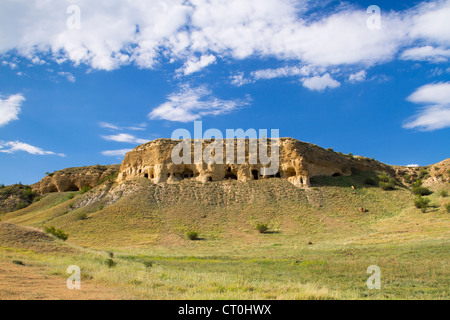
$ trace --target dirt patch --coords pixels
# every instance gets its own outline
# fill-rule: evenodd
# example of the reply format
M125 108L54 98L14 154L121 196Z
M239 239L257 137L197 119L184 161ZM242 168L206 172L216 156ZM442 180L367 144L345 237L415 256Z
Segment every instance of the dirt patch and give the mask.
M80 290L68 290L65 278L57 276L51 276L47 275L47 268L30 265L19 265L0 257L0 300L114 300L127 298L117 289L111 288L107 288L89 280L82 280Z
M57 242L56 242L54 238L37 229L29 228L24 227L8 223L0 223L0 246L30 250L41 253L48 252L73 252L73 249Z

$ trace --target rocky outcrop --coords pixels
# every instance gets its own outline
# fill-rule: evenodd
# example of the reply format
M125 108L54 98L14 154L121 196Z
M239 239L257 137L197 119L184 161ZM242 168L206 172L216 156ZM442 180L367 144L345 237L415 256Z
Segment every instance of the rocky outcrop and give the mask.
M223 159L220 164L215 163L209 164L204 161L196 164L194 160L194 140L189 140L191 151L191 160L186 163L175 164L172 158L172 151L181 141L166 139L155 140L137 147L127 154L120 167L117 181L121 182L138 178L147 178L156 183L175 183L185 179L192 179L205 183L209 181L219 181L229 179L244 181L273 178L285 179L297 186L306 187L310 185L310 178L321 175L330 176L351 175L352 170L382 170L393 174L394 172L391 168L376 161L361 157L348 156L328 150L312 144L303 142L290 138L279 138L278 142L279 148L279 164L277 173L266 174L269 165L261 163L259 155L256 163L250 161L255 152L250 152L249 139L245 140L245 161L238 165L235 160L233 163L227 163L226 158L227 152L226 143L222 144ZM201 144L201 150L208 153L212 142L195 140ZM234 139L234 159L237 160L238 140ZM271 151L271 142L269 138L268 155ZM239 139L241 144L243 140Z
M40 194L55 192L78 191L84 188L92 188L98 185L99 183L108 179L115 179L120 165L109 165L105 166L97 165L96 166L92 166L73 168L69 168L48 174L39 182L33 185L32 186L33 190Z

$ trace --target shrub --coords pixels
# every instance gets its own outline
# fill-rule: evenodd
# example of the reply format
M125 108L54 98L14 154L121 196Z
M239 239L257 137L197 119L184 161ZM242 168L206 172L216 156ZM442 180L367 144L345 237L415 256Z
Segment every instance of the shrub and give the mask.
M450 212L450 203L448 203L444 205L444 207L449 214Z
M143 263L146 268L150 268L153 267L153 262L151 261L144 261Z
M77 219L78 220L83 220L87 219L87 214L84 212L80 212L79 214L78 212Z
M71 193L66 197L69 199L73 199L75 197L75 193Z
M421 168L419 172L419 179L421 179L426 178L429 174L427 169L425 168Z
M92 188L89 186L85 186L81 188L81 193L83 194L90 191Z
M364 181L365 184L375 186L377 185L376 179L372 177L368 177L370 178L366 178Z
M422 196L429 195L432 193L428 188L420 186L417 186L412 188L412 192L416 195Z
M256 226L256 231L257 229L259 233L263 233L267 232L269 228L267 224L262 223L258 223Z
M19 210L27 207L29 205L25 204L27 203L21 202L17 204L15 208L17 210Z
M12 263L15 263L13 264L24 266L25 265L22 261L18 260L13 260Z
M6 188L5 187L5 185L4 184L0 184L0 189Z
M422 186L422 180L418 179L420 180L416 180L412 185L412 187L418 187Z
M186 233L187 236L189 240L197 240L198 238L198 234L199 236L198 232L194 231L190 231Z
M439 194L441 197L447 197L448 196L448 192L444 190L441 190Z
M68 238L68 234L63 231L64 230L58 229L54 229L56 228L52 226L50 227L44 227L45 232L49 234L51 234L60 239L64 241L66 241Z
M118 264L112 259L107 259L105 262L106 265L110 268L114 267Z
M389 190L394 190L395 188L395 184L391 182L387 182L381 181L379 183L379 187L386 191Z
M420 196L414 200L414 204L416 207L417 208L421 209L422 212L425 212L429 205L431 199L423 198Z

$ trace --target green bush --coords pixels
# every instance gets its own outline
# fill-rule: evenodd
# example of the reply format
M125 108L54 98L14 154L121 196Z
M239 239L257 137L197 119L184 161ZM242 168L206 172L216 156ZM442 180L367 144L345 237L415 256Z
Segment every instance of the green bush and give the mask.
M87 214L84 212L80 212L79 214L78 212L77 219L78 220L83 220L87 219Z
M444 207L449 214L450 212L450 203L448 203L444 205Z
M18 260L13 260L12 262L17 265L25 266L23 265L25 265L22 261Z
M447 197L448 196L448 192L444 190L441 190L439 194L441 197Z
M75 193L71 193L66 197L69 199L73 199L75 197Z
M389 182L379 181L379 187L386 191L389 190L394 190L395 188L395 184L391 182Z
M105 262L106 265L110 268L114 267L118 264L112 259L107 259Z
M422 186L422 180L418 179L420 180L416 180L412 185L412 187L418 187Z
M419 175L419 179L421 179L426 178L429 174L427 169L425 168L420 168Z
M17 204L15 208L17 210L19 210L27 207L29 205L25 204L27 203L21 202Z
M417 208L421 209L422 212L425 212L428 207L429 207L430 199L419 196L414 200L414 204L416 207Z
M262 223L258 223L256 226L256 231L257 229L259 233L263 233L267 232L269 228L267 224Z
M50 227L44 227L45 232L49 234L51 234L60 239L64 241L66 241L68 238L68 234L63 231L64 230L58 229L54 229L56 228L52 226Z
M197 240L198 238L198 234L199 236L198 232L194 231L190 231L186 233L187 236L189 240Z
M391 178L390 176L384 173L378 176L379 181L384 182L389 182Z
M92 188L89 186L85 186L81 188L80 192L83 194L90 191Z
M146 268L150 268L153 267L153 262L151 261L144 261L143 263Z
M416 195L422 196L429 195L432 193L428 188L420 186L415 186L417 187L413 187L411 191Z

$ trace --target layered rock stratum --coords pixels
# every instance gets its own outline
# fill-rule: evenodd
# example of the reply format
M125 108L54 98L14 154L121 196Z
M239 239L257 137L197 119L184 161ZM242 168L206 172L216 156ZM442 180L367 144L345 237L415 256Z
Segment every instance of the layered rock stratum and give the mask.
M156 183L176 183L184 179L193 179L205 183L209 181L219 181L229 179L241 181L246 181L271 178L275 177L287 180L298 187L308 187L310 183L310 178L321 175L328 176L350 176L354 170L379 170L394 174L394 170L389 166L368 158L350 156L334 152L309 143L302 142L292 138L281 138L277 140L268 140L267 154L270 156L272 142L278 141L279 149L279 162L278 171L269 175L265 174L266 170L270 165L261 163L260 151L256 157L258 161L250 161L253 153L248 139L234 139L231 143L235 161L227 164L227 147L226 142L220 143L220 147L212 152L213 157L218 149L222 149L222 157L219 157L220 163L209 164L203 160L195 164L195 141L201 144L202 154L208 155L213 148L210 141L189 140L191 154L189 163L173 163L172 150L183 141L179 140L158 139L139 146L127 153L120 167L117 181L121 182L141 178L147 178ZM240 142L245 151L245 161L238 162L237 152Z
M93 166L70 168L57 171L48 174L39 182L31 186L33 190L40 194L55 192L78 191L84 188L94 188L103 180L114 178L117 174L120 165L96 165Z

